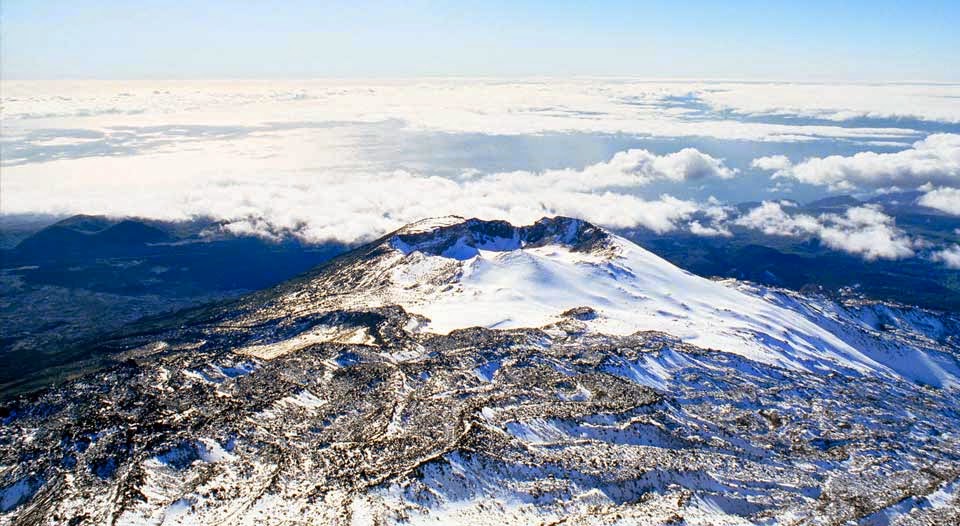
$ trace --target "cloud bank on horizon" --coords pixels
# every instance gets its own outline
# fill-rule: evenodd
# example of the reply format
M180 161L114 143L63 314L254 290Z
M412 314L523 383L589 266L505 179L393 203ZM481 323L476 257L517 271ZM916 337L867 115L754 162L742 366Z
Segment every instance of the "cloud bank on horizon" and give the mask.
M289 232L308 240L362 241L423 217L452 214L526 222L551 214L578 216L612 228L646 228L659 233L681 230L704 236L730 236L732 228L751 229L771 235L818 238L826 246L870 259L914 257L923 244L897 228L894 219L875 206L863 206L820 216L795 213L783 200L822 196L841 191L871 192L920 189L917 205L960 216L960 104L960 84L816 85L780 83L680 82L598 79L504 81L462 79L401 81L165 82L69 81L3 83L2 155L3 185L0 208L4 214L85 213L172 219L206 216L224 220L229 231L270 236ZM729 204L748 199L765 202L744 215ZM950 246L931 256L949 266L956 260ZM560 141L561 147L535 150L537 141Z

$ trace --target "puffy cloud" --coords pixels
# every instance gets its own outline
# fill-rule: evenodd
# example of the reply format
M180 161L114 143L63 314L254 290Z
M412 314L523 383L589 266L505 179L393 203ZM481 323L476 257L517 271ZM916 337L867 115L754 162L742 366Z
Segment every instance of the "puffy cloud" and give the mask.
M721 224L717 224L706 226L701 224L700 221L694 220L688 224L689 231L695 235L707 237L731 237L733 234L727 227Z
M784 155L774 155L753 159L751 163L751 167L768 171L777 171L786 169L792 166L792 164L788 157Z
M657 180L665 180L677 182L714 177L725 179L733 177L737 171L725 166L722 160L700 152L693 148L685 148L677 152L660 156L643 149L633 149L617 153L608 161L589 166L582 171L566 170L547 171L541 177L552 180L552 184L570 187L595 189L606 187L644 185ZM507 174L510 178L516 174Z
M789 214L782 203L767 201L735 220L735 224L748 228L759 230L768 235L795 237L818 237L825 246L860 256L867 260L884 259L899 259L913 256L916 243L901 230L895 227L893 218L881 212L879 208L871 206L860 206L847 209L844 214L824 214L816 217L806 214Z
M693 219L688 221L687 228L693 235L708 237L730 237L733 235L726 223L729 218L737 209L726 205L711 195L706 202L701 204L697 214L698 219Z
M934 252L931 257L935 261L941 262L949 268L956 269L960 269L960 245L956 244L939 251Z
M234 202L224 210L251 208L249 215L239 217L226 215L227 219L240 223L241 230L263 232L269 237L278 231L287 231L313 241L333 239L349 242L371 238L408 223L430 216L455 215L528 223L547 215L563 215L581 217L609 227L622 228L639 226L661 233L675 230L678 222L689 217L700 208L697 203L665 195L653 200L643 199L633 195L608 191L597 192L552 186L554 179L548 175L532 173L512 173L509 180L498 174L463 180L419 176L404 171L388 175L362 175L349 181L331 182L321 188L303 190L296 188L275 188L257 200L255 187L243 192L243 197L225 195ZM220 197L213 193L207 199L220 201ZM223 187L230 193L239 188Z
M489 174L467 174L460 178L426 177L403 171L386 174L357 174L350 180L329 180L319 188L307 190L306 195L322 194L317 203L336 207L336 212L320 219L304 205L303 231L310 239L333 238L347 241L383 232L425 217L444 215L461 215L529 222L546 215L565 215L585 218L605 226L623 228L640 226L661 233L676 229L679 221L686 219L703 208L699 203L666 195L654 200L642 199L630 191L655 180L679 181L710 176L725 178L734 174L720 161L690 148L659 157L644 150L631 150L616 154L610 161L591 165L581 170L564 169L539 172L520 171ZM290 196L272 194L277 203L285 203ZM344 219L357 224L343 227ZM299 222L286 219L287 224Z
M706 177L718 177L727 179L733 177L737 170L727 168L722 161L700 152L693 148L685 148L675 153L653 158L653 165L657 173L674 174L671 178L675 180L700 179ZM651 154L645 151L645 156L649 159Z
M740 217L735 221L737 225L761 231L767 235L795 237L814 234L819 230L820 224L816 218L804 214L792 215L788 214L783 208L783 204L778 202L764 201L761 205L751 210L746 214Z
M960 189L956 188L946 188L946 187L928 191L917 200L919 204L942 211L949 214L956 215L960 215Z
M819 218L823 224L818 234L825 244L833 248L860 255L869 260L881 258L886 259L898 259L913 256L915 242L894 226L892 218L881 212L876 208L867 206L849 208L843 215L825 214Z
M841 156L837 155L820 158L810 158L793 165L783 156L755 158L751 165L761 169L775 171L773 178L786 178L813 185L827 186L835 190L847 190L862 186L877 188L887 187L895 185L914 186L928 182L943 184L960 184L960 134L939 133L931 135L913 144L911 148L893 153L860 152L851 156Z

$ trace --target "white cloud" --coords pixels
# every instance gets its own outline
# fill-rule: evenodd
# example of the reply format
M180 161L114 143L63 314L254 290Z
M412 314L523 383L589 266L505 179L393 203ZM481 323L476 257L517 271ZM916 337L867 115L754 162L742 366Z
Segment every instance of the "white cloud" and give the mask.
M689 231L695 235L707 237L731 237L733 234L727 227L721 224L717 224L708 226L702 225L698 220L692 220L688 224Z
M754 159L752 165L761 169L776 170L773 178L786 178L813 185L827 186L835 190L847 190L863 186L875 188L897 185L914 186L928 182L944 184L960 184L960 135L943 133L931 135L913 144L912 148L894 153L861 152L850 156L837 155L820 158L810 158L793 165L780 156Z
M807 215L791 215L784 211L781 203L769 201L765 201L761 204L736 220L734 224L761 231L765 234L771 235L795 237L813 234L819 230L820 224L814 217Z
M831 139L859 142L916 140L921 134L908 128L840 126L789 121L749 122L717 114L705 115L701 101L721 106L771 93L769 102L800 96L790 85L586 79L510 81L453 80L170 82L155 81L51 82L2 82L3 180L0 207L3 213L98 213L180 220L201 214L228 220L230 230L272 237L293 231L308 239L360 240L427 216L454 214L527 222L548 214L576 215L612 227L642 226L660 232L681 228L699 235L728 235L731 211L715 201L704 203L668 196L642 198L637 195L645 185L731 179L737 171L718 159L676 141L678 151L663 156L639 149L623 151L606 161L575 169L494 173L465 170L462 176L440 177L418 157L409 161L410 138L468 133L482 136L583 133L619 133L658 138L712 137L727 140L792 142ZM921 93L926 117L939 118L957 109L943 93L960 94L960 88L865 86L818 86L797 109L805 111L823 100L850 101L856 108L879 112L893 92ZM773 217L763 228L807 235L802 218L785 223ZM785 156L756 159L756 168L794 170ZM430 151L438 158L459 156L462 152ZM590 144L583 158L596 158Z
M954 245L933 253L932 258L935 261L941 262L949 268L956 269L960 269L960 245L954 243Z
M722 161L700 152L693 148L684 148L678 152L657 158L654 162L657 171L667 174L676 174L684 179L699 179L712 176L727 179L732 178L738 170L725 167Z
M317 122L379 122L396 119L410 129L458 133L513 135L544 133L623 133L662 137L712 137L725 139L790 142L832 138L893 142L916 139L917 131L898 127L858 127L802 123L748 122L717 113L709 118L690 118L697 110L676 103L677 98L699 97L712 104L723 92L742 101L768 90L780 94L784 85L773 84L763 87L742 83L656 82L635 80L571 79L531 80L435 79L427 80L208 81L174 82L152 81L3 81L4 127L14 132L24 128L95 128L150 124L256 126L268 123ZM841 100L868 105L885 97L890 87L861 85L857 86L820 86L816 92L806 94L811 105L837 91L845 93ZM949 98L929 98L932 116L957 113ZM958 95L960 89L941 90Z
M792 164L788 157L781 155L775 155L752 159L751 167L768 171L777 171L786 169L791 167Z
M933 189L921 196L918 200L919 204L942 211L949 214L960 216L960 189L956 188L945 188Z
M893 219L872 206L853 207L846 210L844 214L824 214L816 217L806 214L788 214L781 203L767 201L736 220L735 224L748 228L759 230L768 235L795 237L815 237L820 239L823 244L831 248L858 255L868 260L906 258L914 255L915 242L901 230L895 227Z
M616 153L610 161L594 164L581 171L562 170L545 172L544 176L554 179L556 184L570 184L570 181L580 179L579 183L596 188L623 185L642 185L658 180L666 180L678 182L713 177L728 179L733 177L737 171L726 167L722 161L692 148L685 148L677 152L660 156L641 149L633 149Z
M843 215L831 214L822 215L820 219L823 225L818 234L826 245L836 249L860 255L869 260L881 258L886 259L897 259L914 256L914 241L893 225L893 219L870 205L850 208Z
M958 90L957 84L839 84L777 83L720 85L713 89L704 89L698 93L702 100L716 108L752 116L771 115L781 115L807 117L839 121L863 117L878 118L914 118L953 123L960 122L960 105L955 103Z
M632 193L652 181L682 181L707 177L730 178L735 173L721 161L691 148L662 156L635 149L617 153L610 160L575 170L520 171L485 174L472 171L456 178L423 175L411 171L343 170L337 165L342 159L272 156L254 160L241 155L205 168L203 177L193 180L204 160L204 150L172 157L160 154L149 155L150 163L138 162L139 157L95 158L63 161L76 169L69 174L64 170L40 171L51 163L17 167L23 175L36 170L46 178L42 185L28 175L11 179L2 196L6 212L81 212L177 219L206 215L227 221L226 230L237 233L253 233L272 238L289 232L311 241L334 240L350 242L370 238L424 217L453 214L471 217L498 218L527 223L549 214L581 217L609 227L644 227L659 233L670 231L703 207L698 203L666 195L647 200ZM320 167L302 174L304 164L319 163ZM232 149L233 143L228 141L218 145ZM128 177L115 177L116 172L128 172ZM715 203L706 205L711 211L719 206ZM137 170L123 170L128 165Z

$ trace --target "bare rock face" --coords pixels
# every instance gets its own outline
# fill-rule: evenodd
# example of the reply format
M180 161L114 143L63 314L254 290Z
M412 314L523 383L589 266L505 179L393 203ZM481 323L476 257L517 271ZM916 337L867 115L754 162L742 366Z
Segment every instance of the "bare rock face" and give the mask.
M849 305L741 284L704 282L588 223L566 218L545 219L531 226L447 218L410 225L289 283L231 302L136 326L104 345L116 350L114 365L34 395L13 400L0 409L0 522L15 524L394 524L436 523L691 524L955 524L960 518L960 452L955 315L868 303ZM461 316L441 325L437 301ZM496 316L468 308L470 300L500 309ZM722 339L685 330L704 326L715 326ZM620 320L632 308L638 313L635 325ZM519 281L502 282L504 272L520 273Z
M562 313L562 316L582 321L587 321L595 319L597 315L596 311L592 308L587 306L581 306L579 307L575 307Z

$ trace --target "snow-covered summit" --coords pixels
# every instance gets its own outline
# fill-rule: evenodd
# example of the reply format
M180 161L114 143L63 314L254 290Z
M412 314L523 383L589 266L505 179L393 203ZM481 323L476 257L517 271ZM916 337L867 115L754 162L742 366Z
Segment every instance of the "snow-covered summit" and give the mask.
M508 329L548 327L571 318L564 313L579 307L589 307L596 315L581 321L586 331L621 336L639 331L661 331L698 346L738 354L752 360L797 370L825 373L842 369L863 373L897 376L940 386L957 385L960 370L953 356L889 340L856 319L842 319L834 305L791 302L775 291L750 289L693 275L625 239L582 220L564 217L544 218L529 226L515 226L507 222L449 217L418 222L401 229L364 248L340 266L320 273L309 285L291 288L280 302L295 310L365 309L396 305L426 320L413 330L441 334L472 327ZM314 301L304 302L304 290L337 291L335 295L314 295Z

